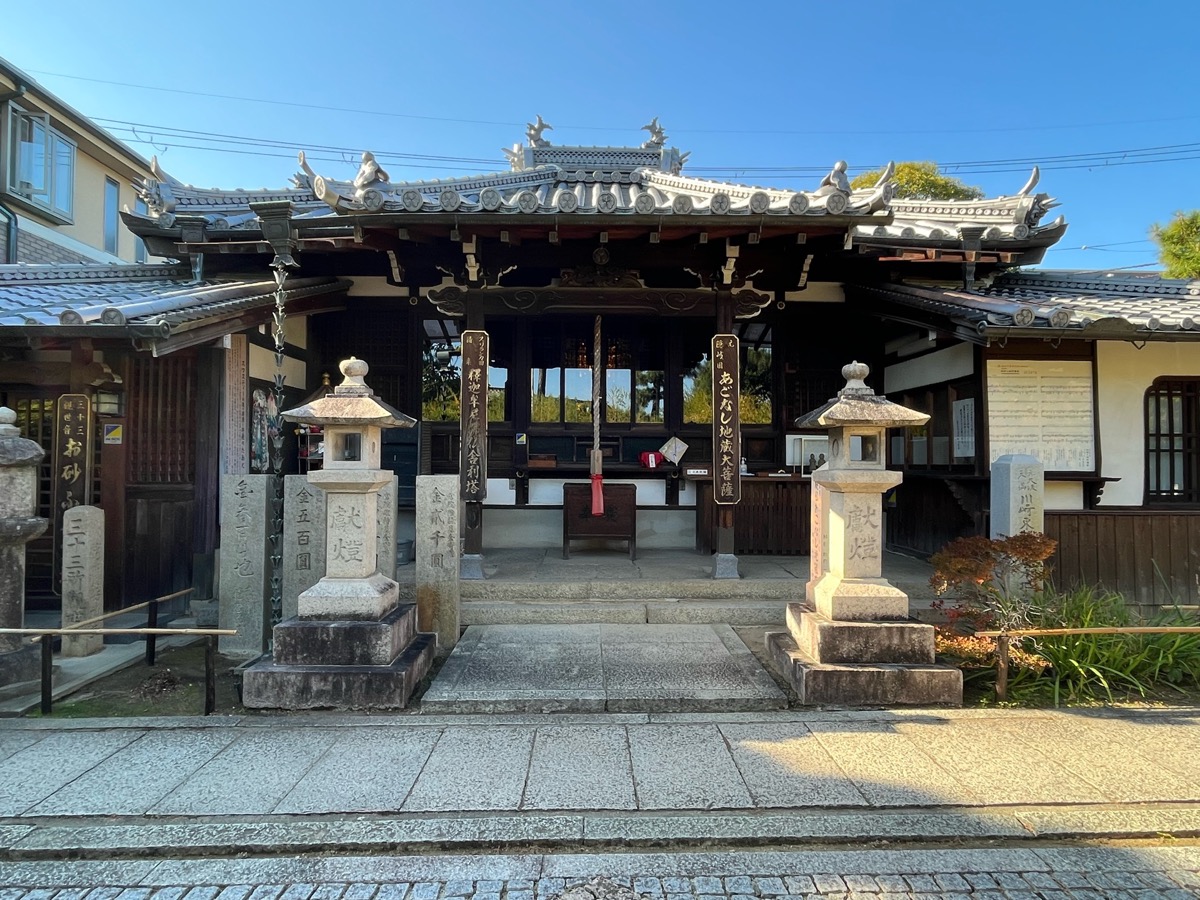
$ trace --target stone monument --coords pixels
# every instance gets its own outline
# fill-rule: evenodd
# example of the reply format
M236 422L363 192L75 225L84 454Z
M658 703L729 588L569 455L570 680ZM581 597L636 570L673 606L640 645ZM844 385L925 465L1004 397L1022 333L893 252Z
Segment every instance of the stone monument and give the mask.
M416 604L399 604L397 583L379 571L377 548L378 492L394 478L391 472L380 468L382 428L413 427L415 420L386 404L366 386L367 363L352 357L340 364L345 380L326 396L283 413L285 420L322 427L326 446L323 468L308 473L308 484L324 494L325 575L297 597L297 616L275 625L273 656L246 669L243 679L243 703L250 708L331 709L402 708L430 666L436 644L435 635L417 632Z
M104 602L104 510L93 506L77 506L65 511L63 516L62 589L62 626L66 628L102 615ZM73 637L64 636L62 642L62 655L66 657L82 657L98 652L103 648L103 635L80 635Z
M929 417L879 397L864 383L870 369L855 361L841 370L848 383L832 401L796 420L796 428L829 428L830 450L828 463L813 473L814 493L818 495L814 514L821 518L812 531L812 573L806 595L812 607L792 602L787 609L788 631L767 634L768 649L805 704L848 706L962 704L962 678L959 669L934 665L934 629L909 620L908 596L882 577L883 527L882 494L902 482L902 474L885 469L886 429L924 424Z
M1011 454L998 457L991 468L990 505L990 524L989 535L992 539L1012 536L1027 532L1042 532L1044 528L1044 468L1035 456L1020 454Z
M273 495L272 475L222 475L220 504L219 599L219 626L224 629L237 629L237 635L219 637L220 651L229 655L253 657L265 651L270 630L270 546L269 542L270 502Z
M47 519L36 516L38 468L45 451L36 443L22 437L15 425L16 415L12 409L0 406L0 627L24 628L25 578L25 545L42 534L49 524ZM35 680L39 677L40 663L38 646L25 642L20 635L0 635L0 687Z
M416 593L420 628L437 634L439 651L448 653L457 643L460 625L460 600L458 475L423 475L416 478Z

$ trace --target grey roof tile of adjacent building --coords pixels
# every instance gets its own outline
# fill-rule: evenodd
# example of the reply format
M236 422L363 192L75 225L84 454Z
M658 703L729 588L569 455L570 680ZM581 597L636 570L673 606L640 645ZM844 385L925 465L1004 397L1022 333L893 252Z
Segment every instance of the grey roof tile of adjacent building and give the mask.
M972 326L980 335L1004 333L1019 329L1078 338L1145 340L1200 340L1200 281L1167 279L1158 275L1036 270L1005 274L969 289L911 285L894 285L870 289L884 293L889 299L942 314Z
M96 337L131 335L166 338L175 330L198 322L225 319L245 311L273 305L276 286L273 277L193 280L186 266L58 266L0 265L0 332L43 327L80 329ZM287 300L343 290L349 283L332 277L292 278L285 284Z

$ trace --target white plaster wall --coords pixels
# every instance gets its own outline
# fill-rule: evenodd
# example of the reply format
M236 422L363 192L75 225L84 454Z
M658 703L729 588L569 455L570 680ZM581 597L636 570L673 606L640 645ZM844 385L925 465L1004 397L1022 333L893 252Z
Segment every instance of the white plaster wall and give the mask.
M972 345L964 343L885 367L884 375L884 393L891 394L909 389L969 376L974 371L974 351Z
M273 381L275 372L274 351L253 344L249 344L249 377L266 381ZM304 361L285 355L284 362L285 384L289 387L304 391L307 383L306 376L306 367ZM339 383L341 379L338 375L334 380L334 384Z
M553 509L486 507L484 513L483 541L485 555L489 548L562 548L562 509ZM695 509L638 509L637 514L637 544L639 549L695 549ZM572 546L580 548L584 542L576 541Z
M1144 501L1145 431L1144 394L1155 378L1163 376L1200 376L1200 344L1184 342L1148 342L1139 350L1127 342L1097 342L1097 389L1102 475L1122 479L1106 485L1100 502L1104 506L1140 506Z
M1044 485L1043 505L1045 510L1061 511L1080 510L1084 508L1083 497L1083 486L1081 482L1069 482L1047 481Z
M575 483L591 483L582 478L565 479L547 478L530 478L529 505L563 505L563 484L568 482ZM666 486L663 480L625 480L605 478L605 484L634 484L636 488L636 501L639 506L666 505ZM488 503L493 501L489 492Z

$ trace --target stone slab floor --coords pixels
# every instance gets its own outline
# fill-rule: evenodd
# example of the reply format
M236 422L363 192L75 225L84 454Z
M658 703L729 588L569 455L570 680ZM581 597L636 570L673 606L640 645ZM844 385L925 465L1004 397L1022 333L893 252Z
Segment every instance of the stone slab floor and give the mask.
M479 625L469 627L422 699L422 712L487 713L512 712L595 712L710 711L735 712L786 708L787 698L729 625L648 625L581 624L577 625Z

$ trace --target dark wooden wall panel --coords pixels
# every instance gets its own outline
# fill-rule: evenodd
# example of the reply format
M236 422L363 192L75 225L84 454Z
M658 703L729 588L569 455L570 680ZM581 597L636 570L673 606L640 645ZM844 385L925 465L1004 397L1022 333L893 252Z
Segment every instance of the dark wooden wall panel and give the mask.
M194 503L190 491L174 491L168 492L131 488L128 496L126 521L125 596L123 606L191 587L194 520Z
M894 503L886 507L886 536L888 549L928 556L938 551L952 540L976 533L973 519L964 509L945 480L934 477L914 477L910 475L896 490ZM973 490L973 484L967 484Z
M1045 532L1060 543L1052 561L1054 582L1060 589L1078 585L1099 585L1120 593L1145 615L1173 603L1200 605L1200 511L1124 510L1098 510L1065 512L1053 511L1045 514Z

